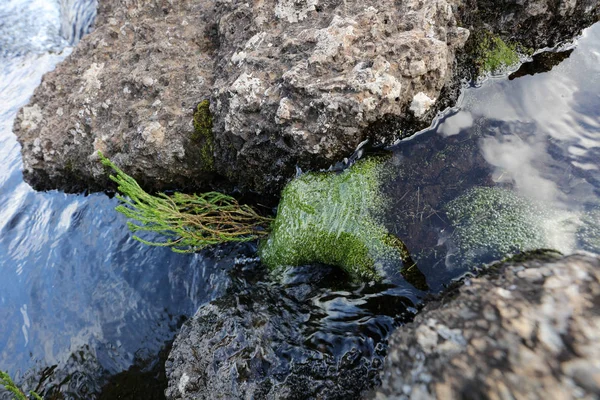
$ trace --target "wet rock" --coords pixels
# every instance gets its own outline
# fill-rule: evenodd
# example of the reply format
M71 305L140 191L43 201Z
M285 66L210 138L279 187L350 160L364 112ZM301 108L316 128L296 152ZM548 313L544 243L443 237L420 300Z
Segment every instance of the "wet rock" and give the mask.
M485 276L466 280L463 286L440 300L429 304L416 318L414 322L395 331L390 338L389 352L382 375L382 386L368 398L378 399L469 398L532 398L579 398L592 399L600 395L600 317L598 313L600 298L600 259L577 255L561 258L547 254L544 259L516 261L494 266Z
M168 399L345 399L357 398L376 384L385 351L385 340L395 321L412 303L404 297L389 296L372 286L359 294L363 286L351 289L340 270L323 266L301 267L295 276L287 275L282 284L269 283L260 277L260 269L246 271L247 278L235 278L225 296L201 307L193 318L185 323L174 344L166 364L169 386L165 394Z
M600 9L597 1L593 0L489 0L467 0L467 9L461 21L467 25L477 24L480 20L488 30L511 42L517 42L526 47L537 49L548 47L553 47L578 34L582 27L588 26L600 20Z
M178 1L174 3L112 0L99 2L96 29L81 41L70 56L53 71L46 74L28 106L24 107L15 121L14 129L22 145L25 178L37 189L61 188L67 191L77 191L88 188L102 190L108 186L106 174L97 157L97 150L102 151L147 186L156 188L193 186L194 182L205 181L211 177L201 156L205 140L194 140L193 114L196 106L210 95L213 70L214 45L207 30L216 19L211 2Z
M223 176L240 188L276 195L293 173L296 165L304 169L324 168L350 154L365 139L389 143L426 125L436 111L450 104L457 93L456 54L465 46L471 27L483 26L538 48L557 40L572 38L572 34L597 18L600 2L593 0L559 2L563 6L545 5L545 1L520 1L510 7L498 2L455 0L390 0L342 2L335 0L297 2L281 0L248 3L240 0L212 2L184 0L175 2L107 0L100 3L95 31L82 40L72 55L44 78L29 104L20 111L13 128L22 145L25 179L38 189L60 188L71 192L84 188L103 189L108 182L95 154L99 149L148 188L200 188L224 182ZM212 133L206 124L198 133L193 121L211 121ZM523 15L512 12L525 7ZM524 40L535 32L535 40ZM553 31L545 40L544 32Z

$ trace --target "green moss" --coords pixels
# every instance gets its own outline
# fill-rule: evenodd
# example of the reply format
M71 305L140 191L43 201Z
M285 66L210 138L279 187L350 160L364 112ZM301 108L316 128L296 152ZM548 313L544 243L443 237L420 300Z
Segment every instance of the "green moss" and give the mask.
M518 45L511 43L508 44L499 37L487 32L483 32L476 35L474 39L476 41L474 59L479 71L480 76L486 73L497 73L518 63L519 59Z
M210 110L210 104L209 100L204 100L199 103L193 116L194 130L191 139L201 145L200 152L201 159L206 170L211 171L214 169L214 136L212 131L213 125L213 119Z
M496 188L479 187L471 190L446 205L447 215L454 229L452 240L456 247L456 252L453 256L455 263L469 266L502 258L508 255L530 250L553 247L549 235L550 225L546 222L553 218L553 211L545 209L529 200L519 196L512 191Z
M287 266L296 266L312 263L323 263L341 267L355 279L368 280L380 280L384 275L384 266L390 263L396 264L406 257L407 250L399 239L390 240L390 234L380 222L379 216L386 205L379 189L383 171L381 158L371 158L361 161L342 173L311 173L303 175L289 183L284 189L272 232L268 239L261 244L260 253L263 262L273 270Z

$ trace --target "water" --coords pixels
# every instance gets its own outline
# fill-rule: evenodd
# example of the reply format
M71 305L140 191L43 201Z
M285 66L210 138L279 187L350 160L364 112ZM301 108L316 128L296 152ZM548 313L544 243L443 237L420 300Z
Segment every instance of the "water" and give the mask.
M42 76L71 52L71 47L88 29L95 15L95 3L88 1L2 0L0 7L0 214L0 368L7 371L18 380L26 373L37 375L45 368L58 365L56 376L48 380L56 383L70 374L72 380L59 389L80 396L99 391L107 376L126 370L136 361L151 359L171 340L181 322L180 317L192 315L199 305L217 295L224 280L219 278L231 265L230 259L223 267L219 254L181 256L164 249L148 248L132 240L122 217L113 211L117 202L102 195L68 195L58 192L36 193L23 181L20 147L12 133L12 123L19 108L26 104Z
M58 192L36 193L23 181L19 146L11 130L17 110L26 103L43 75L69 54L72 46L89 28L95 15L94 1L0 0L0 368L33 387L39 382L47 394L61 392L66 398L94 398L128 370L156 375L158 355L167 348L183 319L193 314L200 305L220 296L235 281L256 284L235 259L254 256L254 244L226 247L193 255L175 254L166 249L146 247L131 239L123 217L113 210L117 202L102 194L68 195ZM475 185L503 187L539 202L552 211L544 221L555 234L555 245L568 253L582 248L576 222L600 204L600 80L600 24L586 31L569 57L550 71L509 80L504 77L488 80L479 87L466 87L458 107L442 115L430 129L395 146L392 161L399 176L385 189L395 201L387 222L389 229L405 240L433 292L466 272L453 261L453 236L443 206ZM339 357L354 348L365 354L382 353L381 342L413 309L423 293L407 284L371 286L351 284L336 278L334 288L326 285L310 289L311 316L303 331L306 348ZM283 287L312 279L310 274L299 270ZM155 394L163 383L152 386L147 378L136 384L150 386Z
M453 231L446 214L448 202L475 187L493 187L507 189L535 205L539 228L545 237L545 247L557 249L566 254L584 250L600 253L600 239L597 227L600 195L600 23L584 31L575 48L554 56L544 56L541 64L525 64L508 79L501 77L489 79L482 84L465 87L457 106L441 115L430 128L394 146L393 168L397 169L397 177L385 188L393 201L387 223L390 230L405 240L421 270L427 277L431 289L440 290L443 284L465 273L466 269L459 261ZM494 261L493 252L487 251L475 260L482 263ZM550 57L561 62L548 71ZM536 73L536 67L547 72Z

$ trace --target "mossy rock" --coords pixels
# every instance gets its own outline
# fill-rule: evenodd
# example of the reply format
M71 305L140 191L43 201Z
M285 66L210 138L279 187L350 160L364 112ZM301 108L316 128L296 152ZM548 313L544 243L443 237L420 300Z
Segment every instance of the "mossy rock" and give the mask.
M201 152L200 156L206 171L212 171L214 168L214 137L212 129L213 127L213 119L210 110L210 104L209 100L204 100L197 105L197 106L193 116L194 131L191 138L195 142L200 143L201 146L200 151Z
M478 70L478 75L483 75L487 73L501 73L507 69L519 63L520 60L519 53L521 49L519 45L512 43L507 43L498 36L486 31L475 33L473 39L475 43L473 51L474 51L473 58Z
M398 239L392 236L379 220L386 203L379 188L384 174L382 157L374 157L360 161L348 169L340 173L311 173L305 174L289 183L284 189L271 235L261 244L260 255L264 263L273 270L289 266L297 266L314 263L322 263L340 267L356 280L381 280L386 274L389 265L401 266L403 261L408 255L403 243Z
M552 222L562 224L567 224L571 214L558 212L520 196L512 191L500 188L478 187L471 190L448 203L445 207L446 212L454 231L451 238L455 248L451 258L454 264L471 267L479 264L501 259L509 255L542 248L556 248L555 238L551 237L555 227Z

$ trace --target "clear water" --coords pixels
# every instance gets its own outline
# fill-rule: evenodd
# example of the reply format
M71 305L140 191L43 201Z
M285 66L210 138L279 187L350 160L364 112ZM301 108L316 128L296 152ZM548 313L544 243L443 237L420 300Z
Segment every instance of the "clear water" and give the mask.
M531 64L524 64L510 79L499 77L487 80L480 85L465 87L457 106L441 115L430 128L394 146L393 168L397 170L397 177L385 188L393 201L387 223L390 229L405 241L420 269L427 276L430 289L437 290L451 279L461 276L467 270L456 259L452 229L445 214L447 203L476 186L505 188L538 205L544 218L540 225L547 237L546 247L556 249L566 254L585 250L600 253L598 229L587 224L587 230L581 229L589 214L600 207L600 23L585 30L568 57L549 71L525 76L520 72L534 70ZM593 237L582 237L582 232L595 233L596 246L586 246L585 240L593 241ZM479 262L493 262L483 254Z
M193 314L198 306L219 293L219 277L232 263L223 268L218 255L176 255L168 250L148 248L130 239L123 217L114 212L116 202L103 195L68 195L59 192L37 193L23 181L20 148L12 131L12 123L19 108L25 105L44 73L51 70L71 52L71 47L88 29L96 13L95 1L0 0L0 369L7 371L17 379L55 365L64 370L58 380L73 374L71 381L61 388L85 399L85 393L97 392L107 376L128 369L135 361L154 357L173 336L180 323L179 317Z
M26 103L43 75L69 54L72 46L89 28L96 13L94 0L0 0L0 368L33 386L42 379L46 392L61 392L65 398L96 398L110 378L137 365L150 370L184 318L193 314L198 307L223 293L232 281L245 279L236 260L253 255L254 245L226 247L194 255L175 254L166 249L145 247L131 239L122 216L114 211L116 201L103 195L68 195L58 192L36 193L23 181L19 146L11 130L17 110ZM451 247L442 205L475 185L506 187L564 212L580 214L599 205L600 194L600 79L600 24L584 32L571 56L551 71L512 80L501 78L488 80L480 87L466 87L459 106L439 118L432 128L394 147L393 163L402 173L386 189L396 201L387 222L390 229L405 240L434 292L465 272L447 258ZM304 331L308 348L338 356L356 347L365 354L381 353L381 343L423 293L402 282L397 286L359 286L337 282L337 287L320 287L310 294L314 311ZM571 227L554 223L557 242L566 253L580 249ZM300 270L284 286L311 279Z

